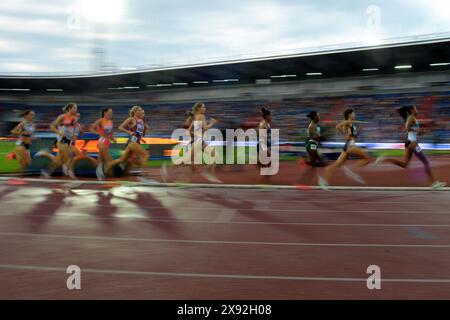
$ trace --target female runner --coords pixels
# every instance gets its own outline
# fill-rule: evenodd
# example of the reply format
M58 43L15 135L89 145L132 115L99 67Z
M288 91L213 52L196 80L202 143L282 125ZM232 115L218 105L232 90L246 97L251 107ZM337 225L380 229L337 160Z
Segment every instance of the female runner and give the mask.
M429 162L418 143L418 138L420 131L420 126L417 117L418 112L416 106L404 106L398 110L405 123L405 128L406 136L404 157L403 160L392 158L386 158L382 156L377 159L375 163L386 162L390 162L403 168L409 167L408 166L414 153L423 164L430 184L430 186L434 189L444 188L447 184L436 180L431 170Z
M35 112L31 110L26 110L20 114L23 119L12 131L11 129L11 134L20 137L17 141L13 152L7 155L8 160L16 159L19 163L22 171L23 171L30 165L31 161L30 148L32 141L33 137L32 137L35 130L35 126L33 122Z
M213 127L217 122L217 120L212 118L210 119L209 124L206 120L205 113L206 115L206 108L204 102L197 102L194 106L192 112L192 120L190 125L188 129L193 137L192 143L191 154L192 165L191 167L194 171L194 155L193 157L194 148L198 148L202 150L202 155L207 146L200 136L196 136L194 132L201 132L203 133L207 130ZM216 183L223 183L215 175L215 161L209 167L209 172L204 171L202 174L204 178L211 182ZM215 157L215 149L212 150L209 156L213 158ZM197 144L202 143L202 146Z
M113 161L109 149L111 142L116 142L116 141L113 135L113 122L112 120L113 112L111 108L103 108L101 114L101 118L96 121L91 127L91 131L99 134L98 149L99 149L98 164L97 168L96 173L100 180L105 178L102 168L104 163L108 163Z
M261 151L266 151L268 157L271 157L271 133L272 119L272 115L271 111L263 107L261 110L262 115L262 119L259 124L258 129L258 142L257 146L258 160L258 167L266 167L270 166L270 163L266 164L262 164L259 159L260 159L259 155ZM262 176L262 183L267 185L270 181L270 176ZM260 130L266 130L266 137L260 137Z
M52 162L52 163L47 170L41 170L41 176L48 178L58 166L62 166L64 174L69 175L68 170L73 157L72 152L72 142L76 140L76 131L78 127L77 114L77 103L68 103L63 109L64 113L57 117L50 126L50 129L57 134L57 139L56 146L58 151L56 157L47 152L39 152L34 156L47 156Z
M305 177L308 178L308 183L312 177L312 174L316 168L321 167L327 166L326 161L322 158L318 152L319 146L322 139L321 134L321 128L319 124L320 120L320 116L318 112L314 111L310 111L306 116L311 120L307 129L307 141L305 147L308 157L307 161L301 157L301 161L305 164L310 166L302 176L299 180L303 180Z
M148 126L144 123L145 111L139 106L133 106L129 113L129 117L119 126L119 130L128 134L129 138L126 148L120 158L104 164L104 171L106 172L110 171L112 167L119 164L123 164L132 157L134 157L133 162L136 165L141 168L145 167L149 158L149 152L143 148L140 144L142 138L148 129Z
M368 165L371 161L371 157L362 149L356 146L356 139L359 134L361 130L361 125L358 130L355 125L356 121L356 115L353 109L350 108L345 110L343 114L344 120L337 125L336 129L347 138L342 152L338 159L334 163L328 167L325 171L324 177L319 176L319 185L324 189L328 190L328 182L333 175L337 168L338 168L344 164L350 155L356 156L360 158L357 165L362 166ZM347 170L346 175L352 175L357 176L348 169Z

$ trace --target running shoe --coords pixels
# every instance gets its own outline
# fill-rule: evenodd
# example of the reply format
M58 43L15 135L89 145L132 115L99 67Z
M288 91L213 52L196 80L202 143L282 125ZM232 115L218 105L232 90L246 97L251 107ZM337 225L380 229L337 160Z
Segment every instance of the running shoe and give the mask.
M50 174L45 170L43 168L40 172L42 178L48 179L50 178Z
M378 165L380 164L387 158L386 155L381 155L375 160L374 165Z
M362 177L351 170L349 167L345 166L343 167L344 169L345 175L351 179L361 184L366 184L366 183Z
M105 179L105 175L103 169L103 165L100 161L96 169L96 175L98 180L100 180L100 181Z
M168 174L167 167L167 163L165 162L163 162L160 172L161 174L162 181L165 182L167 181Z
M16 159L16 153L14 152L10 152L12 153L7 154L6 159L7 161L11 161L15 159Z
M326 191L330 191L328 182L321 176L318 176L318 183L320 187L321 188Z
M435 181L431 186L431 188L435 190L444 188L444 186L445 188L447 184L445 182Z
M64 175L69 176L69 173L68 166L65 164L62 165L62 170L64 174Z
M202 175L204 178L210 182L215 183L223 183L222 181L217 178L217 177L212 174L208 172L203 172Z
M75 175L73 170L68 170L68 176L73 179L77 179Z

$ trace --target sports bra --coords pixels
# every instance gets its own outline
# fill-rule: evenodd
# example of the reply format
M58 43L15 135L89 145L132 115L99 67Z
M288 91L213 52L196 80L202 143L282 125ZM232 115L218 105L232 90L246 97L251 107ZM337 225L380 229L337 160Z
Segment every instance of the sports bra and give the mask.
M25 121L22 123L24 124L20 135L23 137L31 137L35 130L35 125L32 123Z
M72 138L76 132L76 131L78 127L78 123L75 117L67 113L66 115L65 113L64 119L62 123L59 127L64 133L64 137L69 140L72 140Z
M130 140L131 142L140 143L141 138L144 136L145 130L145 125L143 120L141 119L135 119L136 122L134 126L130 128L130 131L134 132L132 136L130 136Z
M319 136L320 136L321 132L321 130L320 126L317 125L316 127L316 131ZM307 132L307 138L311 140L315 140L310 136L310 132L308 127Z
M356 138L357 136L357 127L352 123L350 127L347 127L347 133L349 129L350 131L350 138L353 139L351 138Z
M105 135L109 136L112 134L113 128L113 122L110 120L105 120L103 117L100 121L98 129L99 134L101 135Z

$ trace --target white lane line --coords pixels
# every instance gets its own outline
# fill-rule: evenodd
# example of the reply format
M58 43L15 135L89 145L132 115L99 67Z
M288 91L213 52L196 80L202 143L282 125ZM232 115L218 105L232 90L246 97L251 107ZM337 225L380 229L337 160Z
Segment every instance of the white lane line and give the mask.
M367 282L367 278L326 277L285 276L265 275L226 274L194 273L166 272L137 271L127 270L102 269L81 268L83 273L105 274L124 275L155 276L173 277L194 278L205 278L228 279L257 280L271 280L304 281L318 281L341 282ZM66 272L66 268L45 266L6 264L0 264L0 269L8 270L25 270L36 271L59 272ZM450 279L443 278L425 279L411 279L407 278L401 279L392 279L383 277L382 282L385 283L436 283L441 284L446 283L450 283Z
M29 237L42 238L65 239L91 240L106 241L144 242L163 243L174 243L197 244L218 244L241 245L272 246L293 246L316 247L388 247L411 248L450 248L450 244L433 245L429 244L373 244L351 243L308 243L286 242L269 242L247 241L232 241L210 240L191 240L163 239L141 238L119 237L80 236L70 235L46 234L23 233L11 232L0 232L0 236L9 237L15 236L16 237Z
M299 209L295 210L283 209L253 209L249 208L243 209L235 208L236 211L249 211L269 213L275 216L279 213L294 214L308 213L337 214L343 213L356 214L388 214L392 215L409 214L418 214L425 215L429 214L446 215L450 215L449 211L392 211L394 212L375 210L362 210L358 211L338 210L319 210ZM189 207L177 208L173 208L161 207L158 206L154 207L138 207L142 210L149 209L168 209L173 211L176 210L186 213L190 211L209 211L207 212L213 211L218 209L216 208L199 208ZM10 211L15 209L4 208L0 208L0 216L10 216L16 213ZM79 212L80 208L73 207L72 210ZM129 207L120 206L122 207L115 207L118 209L125 209ZM37 211L42 210L42 205L41 208L36 208ZM6 210L9 212L2 212L2 210ZM33 212L33 208L28 211ZM70 212L70 208L66 210Z
M324 199L318 200L303 200L298 198L294 199L283 199L276 198L269 200L263 200L261 207L270 205L275 206L278 204L284 204L288 203L293 206L305 204L319 205L328 204L345 204L350 205L348 200L342 200L338 199L330 201ZM360 204L378 204L382 205L386 204L403 205L408 205L412 206L417 205L428 207L427 202L431 201L428 195L423 201L410 201L406 198L405 201L383 201L383 198L372 201L360 201L356 198L352 198L352 202ZM227 196L226 200L230 201L234 204L238 204L241 202L260 203L260 198L256 198L252 199L248 197L248 195L239 198L234 195L232 196ZM109 191L101 190L77 189L78 194L72 194L71 197L82 197L87 195L104 194ZM33 191L40 188L37 187L30 187L30 197L34 197ZM433 205L445 206L450 205L450 201L447 203L433 203ZM54 204L60 202L45 201L44 203ZM143 193L148 193L152 194L152 192L144 192L136 191L136 194ZM105 206L96 203L96 201L88 201L96 204L96 206ZM184 197L189 201L190 195ZM88 194L82 194L79 192L85 192ZM447 201L447 197L441 199ZM24 187L20 189L24 192ZM195 193L191 195L199 196ZM47 190L47 188L41 188Z
M290 209L268 208L263 205L256 208L248 208L230 207L225 209L232 209L238 211L261 211L273 213L273 212L290 213L359 213L357 214L366 213L375 213L398 214L437 214L450 215L449 210L439 211L429 210L431 211L419 210L415 211L409 210L404 210L404 211L392 209L384 210L354 210L340 209L338 210L334 208L330 209ZM218 206L202 206L200 207L192 206L172 207L168 206L142 206L138 205L138 208L143 210L147 209L156 210L154 209L177 210L214 211L218 210ZM99 204L94 201L81 201L85 199L78 199L85 205L91 202L92 206L91 208L102 207L109 208L124 209L131 208L131 206L107 205L103 205ZM61 201L45 201L45 199L37 203L36 210L40 210L47 205L53 206L54 205L61 205ZM11 208L0 207L0 215L12 215ZM2 210L8 210L8 213L2 213ZM136 201L128 201L135 205ZM23 203L17 203L18 207ZM81 208L73 207L78 210ZM89 208L88 206L83 208Z
M166 223L191 224L223 224L246 225L276 225L309 226L319 226L342 227L368 227L379 228L389 227L396 228L417 227L436 228L441 229L450 228L450 224L390 224L376 223L372 224L368 223L328 223L306 222L275 222L253 221L233 221L234 213L230 211L230 212L223 215L219 215L216 219L212 220L200 219L163 219L143 217L124 216L116 217L99 217L95 215L87 213L72 213L70 212L57 214L57 219L61 219L87 218L102 221L108 221L117 220L129 222L144 221L159 223L161 222ZM32 214L33 217L48 217L48 215L42 214ZM0 216L9 216L15 214L0 214Z
M94 185L102 185L109 184L113 182L125 185L160 187L178 187L203 188L213 188L244 189L262 189L267 191L269 189L277 190L281 189L288 190L298 190L298 187L294 185L270 185L270 188L266 185L230 184L211 184L191 183L187 184L167 183L148 183L128 181L118 180L120 181L110 181L80 180L81 184ZM366 191L430 191L437 192L450 191L450 187L443 188L438 190L433 190L429 187L381 187L359 186L330 186L329 189L332 190ZM18 180L18 179L30 182L49 183L72 183L74 182L69 180L55 179L31 178L19 178L14 177L14 179ZM318 186L308 186L309 190L323 190ZM13 177L0 177L0 180L6 181L12 179Z

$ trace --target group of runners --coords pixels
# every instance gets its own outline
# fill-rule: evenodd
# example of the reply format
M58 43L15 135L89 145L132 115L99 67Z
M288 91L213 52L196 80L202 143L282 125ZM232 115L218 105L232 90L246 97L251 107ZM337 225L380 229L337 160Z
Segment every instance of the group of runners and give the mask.
M114 135L113 108L104 108L101 112L101 117L86 129L80 122L80 116L76 102L64 105L63 112L51 123L50 128L56 135L55 146L57 150L56 155L48 151L43 150L36 153L33 157L47 157L50 161L50 166L41 170L41 176L49 178L56 168L61 167L64 174L75 179L74 168L78 161L85 159L91 162L95 166L98 179L102 180L108 177L119 177L125 174L133 167L144 168L149 160L149 152L142 147L141 140L149 130L145 120L145 112L141 106L133 106L129 111L129 116L119 125L118 130L127 134L128 138L125 148L118 159L113 159L110 152L110 146L112 142L116 142ZM336 126L336 130L345 138L345 143L341 153L337 160L332 163L326 162L319 152L322 136L320 125L320 114L315 111L308 112L307 116L310 120L307 130L307 137L306 148L307 158L304 162L312 169L322 167L326 167L323 174L318 176L318 184L325 190L329 190L329 182L338 168L344 165L348 158L352 156L359 158L357 166L365 166L372 162L376 164L383 162L391 163L406 169L414 154L422 162L431 187L435 189L445 187L445 183L439 181L434 177L428 160L419 145L420 126L417 117L418 109L414 106L404 106L398 110L405 123L404 131L405 137L404 159L379 157L374 161L368 153L356 144L357 139L362 129L353 109L349 108L344 111L342 120ZM10 160L16 159L24 171L31 163L30 148L36 128L34 122L35 113L32 109L21 112L22 120L10 133L18 138L15 149L6 157ZM206 108L204 103L198 101L188 113L185 122L185 127L190 131L192 145L196 143L194 133L198 129L207 130L211 128L218 122L214 119L206 120ZM98 158L91 157L85 152L77 148L75 143L78 137L84 130L99 134L98 146ZM258 141L258 151L264 150L270 154L271 144L272 114L269 109L261 108L261 120L257 128L267 131L266 139ZM215 166L211 165L203 174L210 182L222 183L215 175ZM348 168L344 166L347 175L358 180L358 176ZM204 151L207 146L202 140L201 147ZM214 147L209 155L214 157ZM192 171L196 170L195 165L191 165Z

